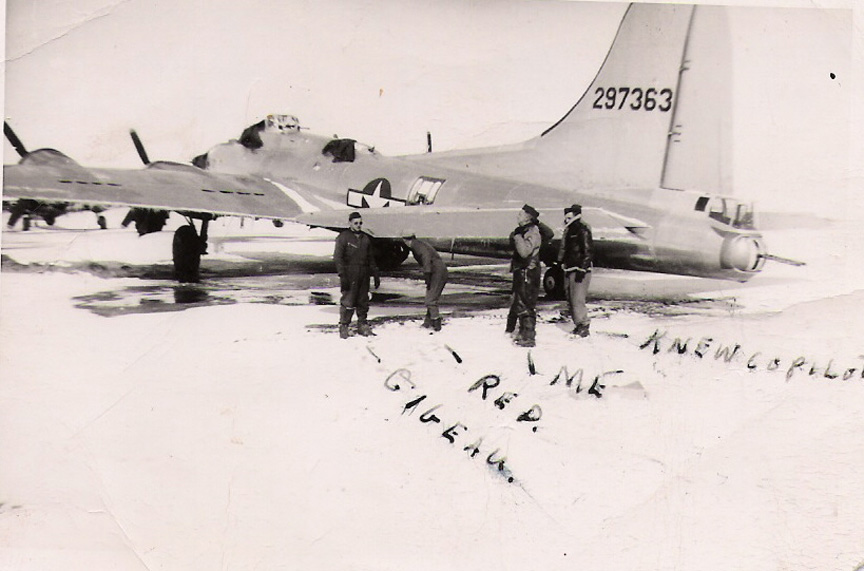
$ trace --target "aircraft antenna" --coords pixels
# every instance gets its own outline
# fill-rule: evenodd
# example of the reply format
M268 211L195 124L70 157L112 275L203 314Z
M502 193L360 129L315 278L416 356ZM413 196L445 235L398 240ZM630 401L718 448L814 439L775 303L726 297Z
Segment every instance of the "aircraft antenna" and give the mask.
M431 153L432 151L432 136L430 131L427 131L427 153Z

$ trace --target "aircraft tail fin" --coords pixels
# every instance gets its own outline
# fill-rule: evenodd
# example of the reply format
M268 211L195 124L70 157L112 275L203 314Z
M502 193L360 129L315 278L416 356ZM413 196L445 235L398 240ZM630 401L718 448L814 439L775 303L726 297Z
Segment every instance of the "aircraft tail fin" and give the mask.
M731 81L728 31L722 9L673 4L633 4L628 9L603 64L588 89L564 117L528 144L532 170L546 172L548 184L600 188L695 188L715 192L727 190L731 142L727 128L731 106Z

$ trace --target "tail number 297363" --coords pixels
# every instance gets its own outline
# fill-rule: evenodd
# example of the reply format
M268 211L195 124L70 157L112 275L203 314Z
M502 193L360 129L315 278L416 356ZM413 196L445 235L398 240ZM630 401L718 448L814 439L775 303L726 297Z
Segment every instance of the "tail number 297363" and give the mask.
M655 88L607 87L597 87L595 91L596 98L593 104L593 109L621 110L626 106L633 110L655 111L667 112L672 108L673 91L669 88L664 88L659 91Z

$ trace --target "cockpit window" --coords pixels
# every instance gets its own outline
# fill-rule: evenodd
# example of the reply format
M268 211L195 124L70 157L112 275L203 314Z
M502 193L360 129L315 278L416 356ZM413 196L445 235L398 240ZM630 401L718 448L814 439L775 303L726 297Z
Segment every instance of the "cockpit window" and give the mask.
M694 210L697 211L704 212L707 205L709 201L709 197L703 196L697 199Z
M260 135L261 132L278 133L299 132L300 128L299 121L295 116L287 115L269 115L264 119L246 128L242 133L239 139L240 144L251 150L255 150L259 149L264 145Z
M299 132L300 128L299 119L294 115L271 114L266 117L265 131L277 133L294 132Z
M355 159L355 140L351 139L333 139L326 144L322 150L322 154L332 156L333 158L333 162L353 162Z
M709 217L725 224L730 224L731 220L727 208L726 199L718 197L713 197L709 203Z
M732 224L737 228L750 229L754 229L754 216L752 206L745 204L737 204L735 219Z
M732 199L717 197L713 197L709 199L702 197L707 199L708 213L709 217L724 224L743 229L754 229L754 218L752 206ZM698 200L696 210L700 210Z

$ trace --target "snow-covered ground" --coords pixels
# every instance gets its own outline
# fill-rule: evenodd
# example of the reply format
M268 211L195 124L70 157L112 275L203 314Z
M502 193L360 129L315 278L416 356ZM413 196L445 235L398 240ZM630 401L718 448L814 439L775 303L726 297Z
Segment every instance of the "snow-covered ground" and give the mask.
M378 322L375 337L341 340L329 326L338 319L335 305L268 303L203 304L180 311L141 311L104 317L79 306L76 298L162 282L83 270L81 263L168 264L171 233L138 238L132 230L3 232L3 254L28 268L6 265L0 286L0 569L297 569L398 570L412 569L855 570L864 563L864 316L864 254L859 222L844 222L816 228L770 232L771 252L808 262L804 268L772 265L744 287L731 284L688 296L678 310L603 298L602 291L663 289L670 277L598 271L591 338L573 339L554 304L543 304L536 349L515 348L503 331L506 308L467 312L444 304L445 329L431 336L414 318ZM245 251L288 247L297 255L328 256L333 235L248 221L214 225L212 234L220 244L205 261L242 259ZM58 225L89 227L86 213L59 219ZM409 316L423 312L416 307L389 312ZM385 281L384 290L411 287Z

